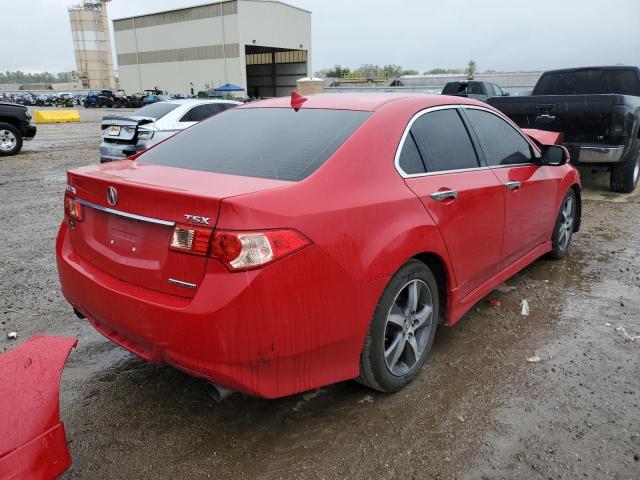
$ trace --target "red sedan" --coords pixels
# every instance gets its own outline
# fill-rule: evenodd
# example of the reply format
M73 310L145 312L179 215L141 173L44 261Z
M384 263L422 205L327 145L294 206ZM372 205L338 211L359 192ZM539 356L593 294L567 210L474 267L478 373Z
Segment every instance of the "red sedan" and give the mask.
M217 115L148 150L136 159L69 170L64 217L57 239L57 260L62 291L79 316L86 317L100 333L146 360L171 365L211 382L214 395L221 397L234 390L271 399L354 378L373 388L388 392L400 390L414 378L427 359L438 324L454 325L472 306L502 282L541 256L564 257L580 222L580 178L563 147L546 144L549 132L522 131L500 112L480 102L456 97L389 94L341 94L271 100L247 105Z

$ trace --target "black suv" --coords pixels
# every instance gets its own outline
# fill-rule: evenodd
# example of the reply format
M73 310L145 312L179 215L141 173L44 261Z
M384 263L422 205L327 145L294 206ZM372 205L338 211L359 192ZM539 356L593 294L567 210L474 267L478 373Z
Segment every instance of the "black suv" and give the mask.
M32 117L26 106L4 102L0 102L0 156L8 156L16 154L21 150L23 144L23 140L32 140L36 134L36 126L31 123Z

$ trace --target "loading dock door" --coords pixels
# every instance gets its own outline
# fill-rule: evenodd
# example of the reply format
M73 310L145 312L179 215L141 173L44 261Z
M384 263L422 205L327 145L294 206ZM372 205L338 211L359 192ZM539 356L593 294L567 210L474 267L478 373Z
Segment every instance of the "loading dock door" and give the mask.
M290 50L248 45L245 46L247 81L247 95L252 98L263 98L279 96L286 96L296 89L296 81L308 75L306 50Z

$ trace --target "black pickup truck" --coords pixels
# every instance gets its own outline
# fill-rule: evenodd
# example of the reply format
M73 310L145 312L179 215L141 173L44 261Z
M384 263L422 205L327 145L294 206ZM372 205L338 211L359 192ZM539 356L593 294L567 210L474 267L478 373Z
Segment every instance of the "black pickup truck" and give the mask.
M488 97L499 96L508 96L509 94L503 91L501 87L493 83L480 81L453 81L446 84L441 93L442 95L459 96L471 98L482 101L486 101Z
M610 168L610 187L612 191L627 193L634 191L640 176L640 71L637 67L613 66L568 69L545 72L539 79L530 96L503 98L499 97L489 98L487 102L502 111L521 127L563 132L565 145L570 150L573 163Z
M23 144L23 140L30 140L36 135L36 126L31 123L32 117L26 106L5 102L0 102L0 157L12 155L19 153Z

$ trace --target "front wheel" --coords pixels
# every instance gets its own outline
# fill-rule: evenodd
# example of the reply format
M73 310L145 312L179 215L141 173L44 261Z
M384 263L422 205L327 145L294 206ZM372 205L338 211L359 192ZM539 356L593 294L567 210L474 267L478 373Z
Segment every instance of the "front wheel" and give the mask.
M0 156L8 156L17 154L21 150L23 143L23 139L18 129L13 125L6 123L0 123Z
M432 346L439 317L439 294L436 279L428 266L417 260L410 260L393 276L383 293L374 313L361 355L360 375L357 380L368 387L384 392L394 392L400 390L413 380L427 359Z
M577 209L577 201L574 189L569 189L562 202L552 237L552 248L550 255L552 258L559 259L565 256L569 249L575 225Z

